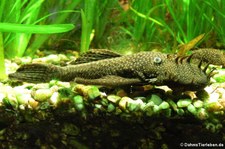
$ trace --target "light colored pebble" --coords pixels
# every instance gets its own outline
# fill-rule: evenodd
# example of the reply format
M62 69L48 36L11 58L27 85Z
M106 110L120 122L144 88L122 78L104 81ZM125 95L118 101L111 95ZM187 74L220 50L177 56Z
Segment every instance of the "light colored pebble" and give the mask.
M129 110L130 111L136 111L140 109L141 109L141 104L142 106L143 102L141 99L136 99L138 100L130 100L130 103L129 101L127 105Z
M197 100L193 102L193 105L197 108L202 108L204 104L203 101L199 100Z
M75 95L77 96L74 96L73 101L76 109L80 111L84 109L83 97L79 95Z
M114 95L111 95L107 96L107 99L113 103L118 103L121 98L121 97Z
M47 83L37 83L39 84L35 84L32 89L33 90L34 90L37 89L35 90L40 89L48 89L49 88L49 84Z
M190 99L180 99L179 101L178 99L177 105L179 108L183 108L189 106L192 102L192 100Z
M39 103L40 102L38 102L32 98L28 101L29 106L33 109L36 109L38 107Z
M19 104L28 104L28 101L32 98L31 95L32 94L24 94L22 93L18 94L17 92L16 97Z
M128 102L132 102L132 99L128 97L124 97L120 99L122 100L119 101L119 107L124 110L126 109Z
M34 99L38 101L44 101L48 99L52 96L53 92L49 89L39 89L35 91L34 91L31 93Z
M100 91L99 91L98 87L94 86L90 86L87 91L88 98L91 100L93 100L97 97L101 95Z
M0 104L6 96L5 94L1 93L0 94Z
M69 59L67 56L63 54L59 54L58 56L61 62L62 61L68 61Z
M204 108L200 108L197 112L196 116L201 120L204 120L208 118L209 116L207 112Z
M73 100L74 104L83 104L83 97L79 95L75 95L77 96L74 96Z
M54 92L51 97L50 97L48 101L49 101L49 103L53 105L57 105L58 101L59 103L60 97L60 96L58 92Z
M15 108L19 107L18 106L18 102L16 98L15 94L8 94L7 97L7 99L6 99L8 103L14 107Z
M59 89L59 87L55 85L50 88L50 89L53 93L58 91Z
M82 104L77 104L76 107L76 109L80 111L84 109L84 105Z
M95 104L95 107L99 109L103 108L102 107L102 105L100 104Z
M196 115L197 111L196 107L194 105L190 104L189 104L187 108L188 111L194 115Z
M21 110L25 110L25 106L23 105L19 105L19 109Z
M60 57L59 59L58 55L54 54L51 54L43 58L45 61L45 62L50 63L55 63L53 62L58 63L60 61Z
M153 107L153 111L154 113L158 113L160 110L159 106L158 105L154 105Z
M222 110L223 108L223 106L218 102L211 102L207 104L206 104L205 108L209 111L213 112Z
M145 111L149 109L149 108L153 108L154 104L153 102L147 102L149 103L145 104L144 108L143 106L143 111Z
M170 105L165 101L163 101L159 106L160 109L166 109L170 108Z
M216 93L214 92L210 94L209 101L207 102L217 102L220 96L219 93Z

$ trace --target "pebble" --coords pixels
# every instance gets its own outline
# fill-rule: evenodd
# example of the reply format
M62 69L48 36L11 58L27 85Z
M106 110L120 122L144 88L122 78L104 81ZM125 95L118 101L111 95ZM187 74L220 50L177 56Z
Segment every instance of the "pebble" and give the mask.
M160 110L159 106L158 105L154 105L153 107L153 111L154 113L158 113Z
M223 108L223 106L218 102L212 102L207 104L206 104L205 108L209 111L213 112L222 110Z
M115 110L115 106L111 103L110 103L107 108L107 111L110 112L114 111Z
M97 97L101 95L100 91L99 91L98 87L94 86L92 86L87 90L88 98L91 100L93 100Z
M197 108L202 108L204 104L203 101L199 100L197 100L193 102L193 105Z
M38 102L32 98L28 101L29 106L33 109L36 109L38 107L39 103L40 102Z
M1 93L0 94L0 104L6 96L5 94Z
M31 94L27 94L19 93L21 94L17 94L16 97L19 104L24 104L24 105L28 104L28 101L33 99L31 96Z
M160 109L169 109L170 107L170 106L167 102L163 101L159 106Z
M60 97L60 96L58 92L54 92L51 97L50 97L48 101L49 101L49 103L53 105L57 105L58 101L59 103Z
M156 94L152 94L150 100L148 101L152 101L155 105L160 105L162 103L162 99L157 95Z
M190 99L180 99L179 101L178 99L177 105L179 108L183 108L189 106L192 102L192 100Z
M194 115L196 115L197 110L195 106L191 104L189 104L187 108L188 111Z
M98 88L99 87L93 86L86 86L81 84L77 84L74 88L74 92L75 91L82 95L86 98L92 101L93 100L97 97L101 95L101 93Z
M73 101L76 109L80 111L84 109L83 97L79 95L75 96L74 95Z
M204 108L200 108L197 112L196 117L197 115L197 118L201 119L199 120L204 120L208 118L209 116L207 112Z
M181 116L185 114L185 111L183 109L179 108L176 109L177 114Z
M118 103L120 101L121 97L119 96L114 95L110 95L106 97L108 98L107 99L113 103Z
M119 102L119 107L124 110L126 110L127 106L129 102L132 102L132 99L128 97L123 97Z
M39 89L35 91L30 92L32 93L31 94L34 99L38 101L45 101L51 97L53 93L50 89Z

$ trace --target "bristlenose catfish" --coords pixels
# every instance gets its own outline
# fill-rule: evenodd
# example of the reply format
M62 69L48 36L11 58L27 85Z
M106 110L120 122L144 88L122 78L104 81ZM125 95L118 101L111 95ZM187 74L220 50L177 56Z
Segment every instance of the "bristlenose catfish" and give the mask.
M57 79L63 81L75 81L76 83L114 87L118 86L141 85L149 84L156 85L166 85L172 89L175 88L183 88L186 90L198 90L203 88L209 84L210 77L212 76L212 72L207 74L206 70L210 62L202 69L203 56L206 52L210 53L210 50L196 51L192 55L184 57L179 57L174 54L166 54L158 52L142 52L130 55L121 55L108 50L100 49L96 50L91 50L79 58L69 65L63 67L50 64L39 64L41 63L26 64L20 67L15 73L9 74L9 78L27 82L31 82L35 83L42 82L48 82L53 79ZM199 60L198 64L190 62L195 56ZM208 57L207 61L211 61ZM222 66L225 63L221 62Z

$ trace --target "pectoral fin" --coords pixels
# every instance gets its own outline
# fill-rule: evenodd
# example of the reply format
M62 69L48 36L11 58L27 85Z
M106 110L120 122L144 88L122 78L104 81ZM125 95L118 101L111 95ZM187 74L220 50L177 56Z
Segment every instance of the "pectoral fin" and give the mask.
M108 76L107 76L97 79L91 79L81 78L79 77L74 80L76 83L85 84L99 85L112 87L119 86L133 85L137 84L141 84L143 82L140 79L136 78L126 78L118 76L110 75Z

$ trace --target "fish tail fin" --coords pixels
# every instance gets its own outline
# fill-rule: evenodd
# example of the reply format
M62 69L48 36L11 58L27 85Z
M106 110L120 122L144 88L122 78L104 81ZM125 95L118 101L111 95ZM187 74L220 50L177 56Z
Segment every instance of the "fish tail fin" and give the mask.
M12 79L18 80L26 82L36 83L43 82L48 82L53 79L59 79L60 77L60 67L54 65L48 64L41 64L35 63L33 64L27 64L23 65L14 73L9 74L9 78Z

